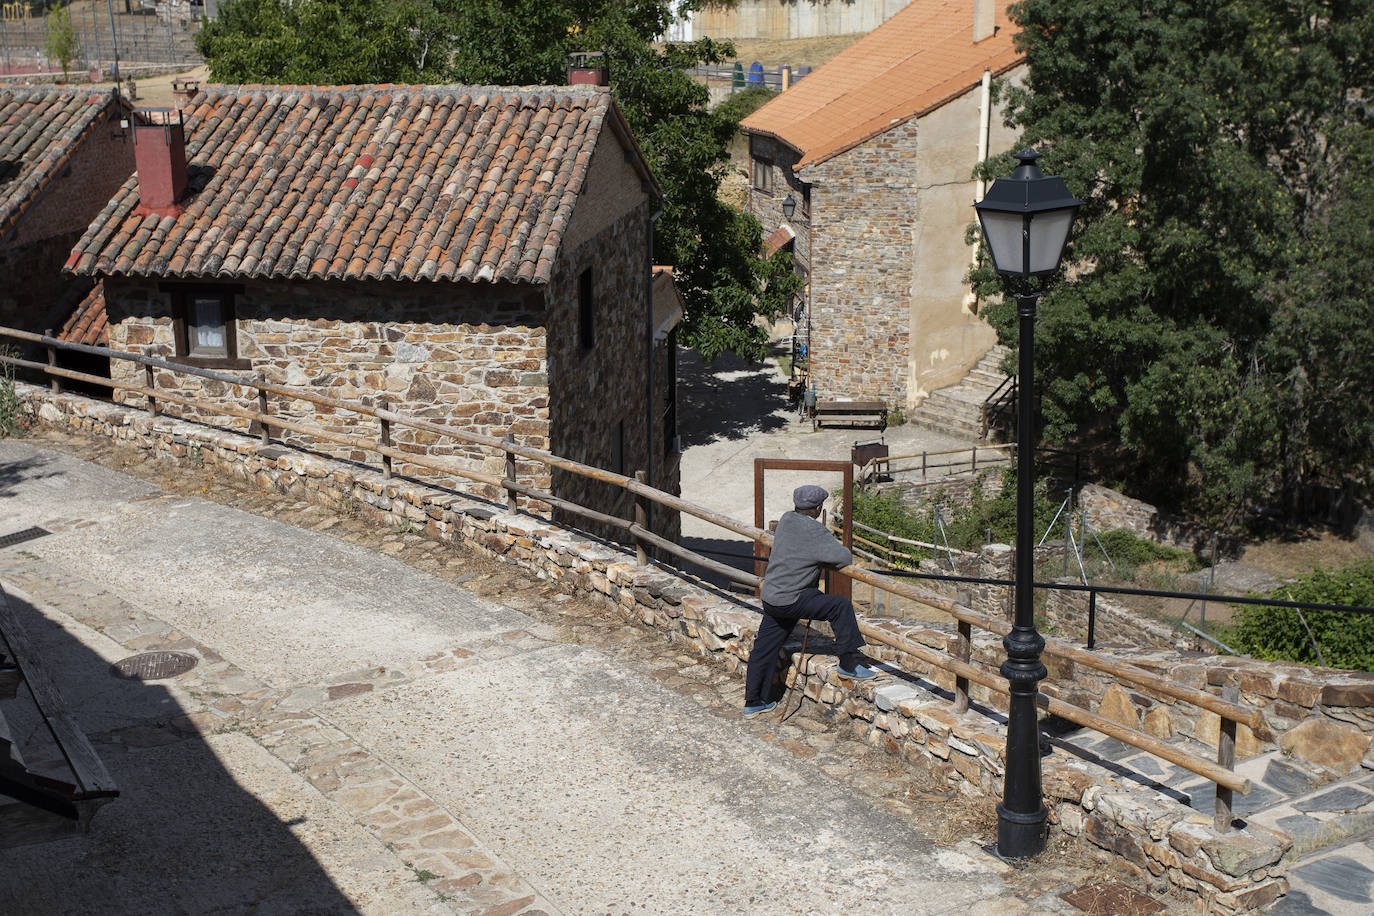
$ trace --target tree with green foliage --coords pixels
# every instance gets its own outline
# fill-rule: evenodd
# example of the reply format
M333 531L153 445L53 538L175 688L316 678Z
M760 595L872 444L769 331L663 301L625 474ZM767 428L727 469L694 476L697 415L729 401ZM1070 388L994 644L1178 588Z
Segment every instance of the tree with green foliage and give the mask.
M449 32L429 0L232 0L220 4L218 18L207 21L196 37L197 48L206 59L213 80L230 83L346 84L440 82L445 77L452 49Z
M511 84L563 84L570 53L599 52L608 71L610 86L665 193L664 209L654 228L655 260L672 265L686 304L681 340L709 361L728 350L751 360L767 355L767 337L755 318L780 316L801 285L785 252L766 260L761 255L761 227L753 217L730 208L717 195L738 121L708 108L709 92L684 71L697 62L717 62L734 53L731 45L710 40L659 45L654 42L672 24L672 6L662 0L436 0L458 37L453 73L460 82Z
M81 46L67 6L56 2L46 16L46 35L44 43L44 52L50 59L58 60L63 72L63 82L68 81L70 64L81 55Z
M1374 670L1374 615L1339 611L1301 610L1259 606L1247 606L1238 611L1234 639L1238 649L1261 658L1292 661L1365 671ZM1374 607L1374 560L1366 560L1342 570L1329 570L1319 567L1290 584L1272 590L1268 597L1279 600L1364 607Z
M716 196L737 122L708 109L708 91L684 71L696 61L719 61L734 49L708 39L687 43L655 44L675 15L669 3L658 0L369 0L294 0L231 0L197 40L215 79L236 82L350 83L435 81L503 85L563 85L571 52L601 52L612 90L665 194L663 211L654 224L654 260L672 265L686 305L681 339L709 360L728 350L754 360L767 354L767 337L756 318L779 316L802 285L785 253L763 259L759 222L725 204Z
M1374 483L1374 399L1361 395L1374 371L1370 292L1374 284L1374 142L1368 96L1374 62L1374 5L1366 0L1181 0L1117 3L1106 0L1022 0L1012 8L1029 71L1024 84L1005 87L1011 121L1022 129L1021 144L1046 151L1045 172L1060 175L1084 202L1062 275L1046 286L1035 343L1046 435L1053 441L1120 442L1118 473L1136 494L1192 513L1216 525L1238 522L1255 502L1295 507L1308 487ZM1005 341L1016 344L1014 305L1007 299L989 310ZM1003 283L986 266L973 273L980 293L998 293ZM1008 173L1011 158L1003 155L984 164L986 178Z

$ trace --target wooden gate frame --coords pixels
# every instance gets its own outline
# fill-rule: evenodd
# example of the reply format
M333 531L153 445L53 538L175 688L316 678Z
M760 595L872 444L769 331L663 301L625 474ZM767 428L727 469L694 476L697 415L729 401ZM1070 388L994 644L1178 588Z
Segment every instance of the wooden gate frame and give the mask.
M833 460L783 459L755 458L754 463L754 523L757 528L767 530L764 515L764 480L766 470L789 470L835 472L842 473L845 497L843 501L842 534L841 541L845 547L852 550L853 464L849 461ZM825 573L827 593L851 597L852 581L848 576L829 570ZM754 565L755 574L761 577L765 575L766 565L765 559L756 559ZM755 546L757 556L766 558L770 552L770 547L758 541Z

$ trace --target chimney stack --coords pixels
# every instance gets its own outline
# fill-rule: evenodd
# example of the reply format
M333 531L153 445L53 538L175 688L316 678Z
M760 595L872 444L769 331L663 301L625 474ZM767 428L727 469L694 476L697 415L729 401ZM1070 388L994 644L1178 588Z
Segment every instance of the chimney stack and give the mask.
M187 185L187 169L184 134L181 112L176 109L138 109L133 120L135 155L140 202L138 212L171 215L180 212L179 201Z
M996 30L995 21L996 4L999 0L974 0L973 42L977 43L994 35Z
M181 79L174 79L171 84L172 88L172 94L176 107L183 110L189 107L192 100L199 91L200 85L199 80Z
M567 69L568 85L584 85L609 86L608 72L602 52L576 52L569 55Z

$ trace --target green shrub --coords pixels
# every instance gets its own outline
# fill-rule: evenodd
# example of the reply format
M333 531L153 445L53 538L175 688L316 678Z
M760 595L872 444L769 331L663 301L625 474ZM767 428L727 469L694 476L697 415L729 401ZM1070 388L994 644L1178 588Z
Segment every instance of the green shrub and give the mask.
M764 87L752 87L732 94L716 107L715 112L729 121L736 124L770 101L778 93Z
M1234 636L1238 649L1260 658L1291 661L1367 671L1374 670L1374 615L1335 611L1299 611L1295 609L1252 606L1239 609ZM1320 566L1291 583L1272 590L1268 597L1281 600L1374 607L1374 559L1369 559L1340 570L1328 570ZM1322 652L1319 660L1314 641Z
M1202 568L1202 564L1191 551L1160 544L1142 537L1127 529L1116 529L1097 535L1101 545L1116 566L1132 568L1154 563L1164 563L1172 567L1182 567L1182 571L1189 572ZM1096 545L1090 539L1083 549L1096 550Z
M32 421L32 416L27 404L19 397L16 390L13 367L7 363L0 363L0 438L19 437L27 432ZM0 347L0 356L10 356L13 352L8 348Z

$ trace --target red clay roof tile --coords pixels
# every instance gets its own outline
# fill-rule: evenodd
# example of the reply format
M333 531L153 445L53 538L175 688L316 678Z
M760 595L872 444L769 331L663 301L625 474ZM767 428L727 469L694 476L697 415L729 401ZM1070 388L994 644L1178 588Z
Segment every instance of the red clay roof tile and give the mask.
M802 152L797 168L825 161L898 124L928 112L960 96L979 83L985 69L999 75L1023 60L1012 45L1016 31L1006 13L1011 0L996 0L994 35L973 43L974 0L914 0L887 21L746 118L741 125L746 131L775 136Z
M129 107L112 90L70 89L34 89L0 86L0 239L4 239L16 226L21 216L51 181L60 175L65 165L87 136L101 125L103 117L113 108L126 115Z
M304 87L210 86L200 91L186 112L187 161L193 187L180 214L160 218L136 214L139 197L136 177L125 184L75 247L67 265L74 273L113 276L200 278L519 280L547 283L563 233L583 185L591 155L613 103L605 90L588 87Z

